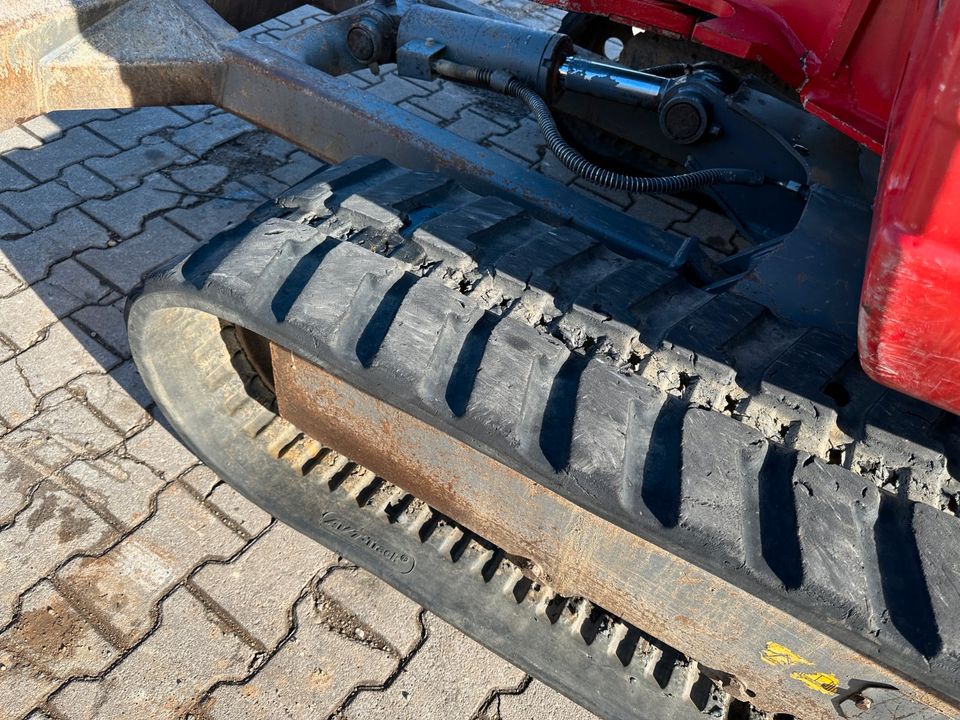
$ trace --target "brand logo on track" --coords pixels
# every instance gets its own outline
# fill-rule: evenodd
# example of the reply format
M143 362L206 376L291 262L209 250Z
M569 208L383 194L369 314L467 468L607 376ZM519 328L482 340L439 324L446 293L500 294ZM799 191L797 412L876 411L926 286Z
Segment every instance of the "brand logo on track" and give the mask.
M377 554L390 563L402 574L407 574L414 569L415 561L411 556L385 546L382 542L371 535L365 528L359 527L330 511L321 514L322 525L327 529L345 538L355 545L363 547Z

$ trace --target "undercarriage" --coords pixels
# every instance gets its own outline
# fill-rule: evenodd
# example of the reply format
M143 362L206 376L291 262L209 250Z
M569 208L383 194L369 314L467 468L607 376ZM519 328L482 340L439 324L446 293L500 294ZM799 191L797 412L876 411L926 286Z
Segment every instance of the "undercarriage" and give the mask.
M880 386L861 370L856 347L857 313L878 172L878 157L803 110L773 78L751 76L749 63L678 62L638 33L614 23L578 36L532 31L465 2L332 4L328 20L268 49L236 31L285 10L285 4L182 1L58 3L55 11L23 0L0 12L0 41L18 23L7 61L8 81L22 99L0 106L0 118L13 120L53 108L213 102L334 163L183 259L148 278L126 305L131 350L147 387L184 442L224 479L271 514L370 570L469 635L605 718L945 718L960 713L960 579L956 465L960 431L955 416ZM418 83L443 78L502 95L533 113L555 156L584 181L616 191L693 194L728 216L739 231L729 246L674 236L395 108L337 77L354 69L392 64ZM620 64L595 54L618 35ZM150 32L153 44L122 42Z

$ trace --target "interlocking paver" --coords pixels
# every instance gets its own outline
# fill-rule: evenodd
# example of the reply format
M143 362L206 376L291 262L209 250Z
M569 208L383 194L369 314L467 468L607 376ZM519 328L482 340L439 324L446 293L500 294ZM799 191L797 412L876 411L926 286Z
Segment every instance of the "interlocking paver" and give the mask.
M90 200L81 206L84 211L90 214L122 238L129 238L142 230L146 217L156 212L173 208L179 204L183 196L183 190L162 175L151 175L146 177L141 185L108 200Z
M469 718L478 711L489 694L497 689L515 687L525 678L524 673L512 666L433 615L427 614L424 620L428 635L426 642L407 664L404 672L385 690L378 692L361 692L343 713L344 720L359 720L376 717L417 720L440 720L453 717Z
M42 146L27 150L14 150L7 153L5 157L33 177L43 182L55 179L65 167L99 155L111 155L120 151L117 147L107 142L83 127L75 127L65 132L59 139L45 142Z
M107 230L89 217L75 209L69 209L59 216L56 223L18 240L13 240L0 243L0 258L4 258L10 269L21 277L24 282L32 284L45 277L49 271L51 265L85 248L105 247L110 239Z
M103 683L77 681L67 686L51 703L58 713L76 720L93 720L103 718L126 720L181 718L190 710L199 694L215 682L242 676L255 651L227 629L189 592L180 588L161 607L162 620L157 631L112 670Z
M196 459L166 427L163 423L156 421L126 442L127 452L132 456L156 469L165 477L170 479L175 478L192 466L197 463Z
M325 165L323 162L301 151L296 151L289 159L288 163L280 167L269 173L271 177L287 185L292 185L302 180Z
M87 161L86 165L111 182L120 190L130 190L138 186L145 176L174 164L183 164L195 160L193 156L176 146L157 136L147 136L138 146L107 158L94 158Z
M326 622L333 628L354 638L388 650L399 656L404 656L414 650L421 640L421 630L419 620L420 608L414 602L365 571L358 569L347 569L334 572L317 590L316 604Z
M119 358L81 330L69 319L52 326L46 337L19 356L16 360L33 394L39 397L51 392L84 373L93 373L108 369L119 363Z
M61 183L65 185L74 193L84 199L101 198L116 192L116 188L88 168L78 164L65 169L59 179Z
M91 122L88 127L96 133L106 138L120 148L128 150L138 145L144 137L158 132L187 125L191 122L182 115L169 108L157 107L139 109L111 120Z
M71 317L87 334L91 338L103 346L117 357L126 359L131 357L123 311L124 301L122 300L109 304L98 304L88 305L79 309L72 313Z
M230 169L221 165L204 163L195 163L185 167L171 169L167 174L174 181L188 190L200 193L207 193L223 183L230 176Z
M76 459L97 457L118 444L120 439L117 433L107 425L91 410L65 390L57 390L41 400L39 413L21 426L0 439L0 443L11 453L26 463L45 470L45 474L51 474Z
M99 549L116 537L115 531L78 498L47 480L36 491L29 506L18 515L14 524L0 533L0 626L6 625L12 618L20 595L75 554Z
M10 214L0 210L0 240L7 238L21 236L29 232L29 228L25 225L11 216ZM0 252L3 252L3 246L0 246Z
M197 246L197 241L163 218L159 217L146 222L142 232L112 247L92 249L80 253L77 257L78 262L90 269L124 294L129 293L140 281L143 275L173 258L191 251Z
M33 229L40 229L50 224L60 212L81 202L82 198L64 185L56 181L51 181L26 190L0 193L0 203L8 212Z
M34 135L28 132L21 126L16 126L0 132L0 153L4 154L17 149L35 148L42 144L42 141Z
M110 516L121 526L129 530L147 518L151 512L152 501L166 482L148 467L115 453L95 460L73 462L62 470L60 480L65 487L82 494L85 502L101 514Z
M232 182L224 185L221 194L212 199L199 202L189 207L177 209L166 214L165 218L199 240L207 240L222 232L243 222L255 208L263 204L266 200L253 190L238 183Z
M597 716L552 690L544 684L535 680L520 694L503 694L497 698L484 720L536 720L540 718L563 718L563 720L600 720Z
M338 556L285 525L275 525L235 561L229 564L209 564L194 577L193 583L198 587L266 648L274 649L290 629L292 607L310 580L325 569L337 565Z
M98 109L94 110L74 110L58 111L39 116L25 122L22 127L43 140L47 142L54 140L62 136L65 131L80 125L91 124L95 121L114 118L120 116L116 111L108 109Z
M36 184L35 180L29 177L9 163L0 158L0 190L22 190L30 187Z
M219 112L202 121L173 132L170 137L172 142L197 156L201 156L217 146L235 138L256 128L245 120L229 113Z
M46 580L24 596L19 618L15 625L0 636L0 713L4 717L21 717L27 714L61 684L75 676L96 675L107 667L119 654Z
M138 389L139 377L132 362L128 361L107 374L85 374L70 382L67 386L69 392L97 414L101 421L111 427L119 434L126 437L143 428L152 421L150 414L143 406L142 384Z
M329 628L307 598L296 607L297 634L277 652L258 673L241 686L222 686L214 692L204 710L212 720L264 720L274 718L326 718L358 685L376 686L386 681L397 668L398 660L393 655L343 635Z
M208 507L239 533L252 539L268 527L272 519L270 515L248 500L227 484L221 484L212 491L207 499Z
M37 398L31 390L16 359L9 359L0 365L0 398L3 398L3 403L0 407L0 425L9 428L18 426L33 416L36 410Z
M218 519L184 487L174 482L158 494L156 514L132 534L100 557L77 559L66 566L57 574L56 585L74 604L108 630L112 640L125 647L132 646L148 633L154 624L154 609L163 596L205 559L225 559L242 547L245 541Z

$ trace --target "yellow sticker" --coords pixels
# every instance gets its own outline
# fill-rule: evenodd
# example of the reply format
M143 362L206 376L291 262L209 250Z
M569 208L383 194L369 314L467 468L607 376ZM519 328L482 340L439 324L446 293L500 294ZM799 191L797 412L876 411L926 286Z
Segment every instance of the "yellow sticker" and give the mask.
M840 684L839 679L834 675L825 673L815 672L802 673L800 672L792 672L790 677L801 682L809 688L827 695L833 695L837 694Z
M810 661L798 655L786 647L774 642L768 642L766 648L761 654L762 661L770 665L779 666L802 665L813 665Z

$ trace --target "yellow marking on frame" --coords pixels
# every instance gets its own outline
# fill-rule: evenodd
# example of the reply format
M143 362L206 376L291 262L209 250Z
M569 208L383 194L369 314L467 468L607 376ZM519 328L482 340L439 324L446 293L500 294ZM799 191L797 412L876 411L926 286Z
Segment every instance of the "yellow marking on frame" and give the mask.
M839 679L834 675L826 673L814 672L803 673L799 672L792 672L790 677L801 682L809 688L827 695L833 695L837 694L840 684Z
M786 647L774 642L768 642L766 648L761 654L761 660L770 665L779 666L802 665L813 665L810 661L798 655Z

